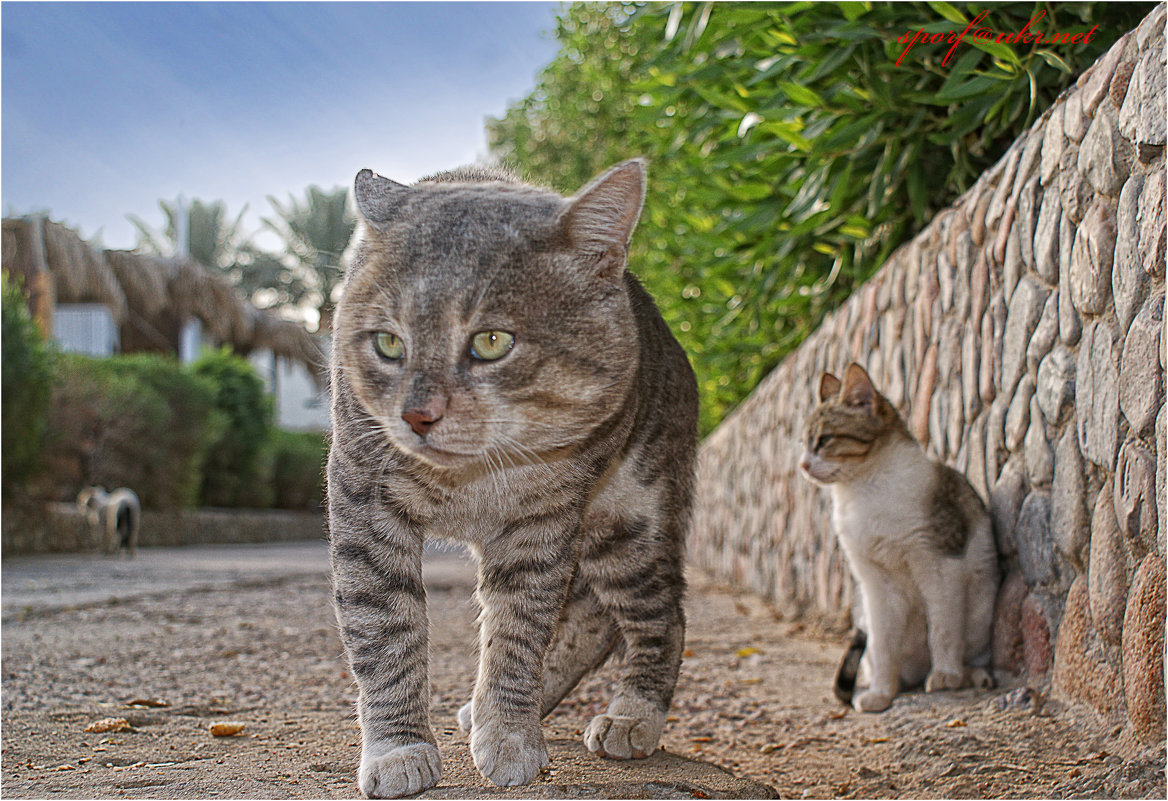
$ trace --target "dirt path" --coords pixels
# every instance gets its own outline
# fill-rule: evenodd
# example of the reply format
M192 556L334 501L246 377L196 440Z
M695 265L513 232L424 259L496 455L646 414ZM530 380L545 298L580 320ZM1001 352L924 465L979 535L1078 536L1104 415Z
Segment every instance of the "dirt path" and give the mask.
M69 575L46 567L33 578L4 564L2 793L7 797L354 797L359 736L350 713L354 691L340 656L323 570L249 570L237 557L233 582L200 583L197 569L158 573L176 557L157 555L155 573L119 565L118 603L84 599L79 607L50 602L69 587ZM840 643L775 620L763 604L696 579L690 596L688 652L663 748L653 759L629 765L596 760L577 744L583 725L606 701L612 666L588 679L546 722L552 766L533 786L507 793L487 785L474 770L452 714L470 692L474 667L470 572L446 561L429 570L434 724L446 768L442 783L427 797L767 797L772 789L782 797L1165 797L1164 749L1123 760L1121 745L1091 717L1022 699L1025 688L900 698L883 716L844 715L828 688ZM125 717L134 731L86 734L86 725L102 717ZM246 722L244 733L232 738L211 737L208 724L225 719ZM116 566L85 561L91 586ZM126 706L137 699L165 701L167 707Z

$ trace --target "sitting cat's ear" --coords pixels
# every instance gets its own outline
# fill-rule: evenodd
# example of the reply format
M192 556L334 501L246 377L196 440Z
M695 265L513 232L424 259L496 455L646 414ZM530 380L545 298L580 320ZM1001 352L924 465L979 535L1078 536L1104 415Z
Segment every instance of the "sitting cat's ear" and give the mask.
M611 280L619 278L624 267L628 243L639 217L644 198L646 163L643 159L633 159L616 165L592 181L571 199L559 218L559 223L572 248L584 255L589 264L595 265L597 273Z
M850 406L865 409L870 413L874 413L876 405L876 391L866 371L859 364L852 362L845 371L842 389L845 403Z
M411 191L408 187L376 174L368 169L363 169L357 174L354 184L355 197L360 213L365 220L375 225L380 225L392 221Z
M841 386L840 380L830 373L824 372L821 377L819 387L819 398L820 402L825 402L838 396Z

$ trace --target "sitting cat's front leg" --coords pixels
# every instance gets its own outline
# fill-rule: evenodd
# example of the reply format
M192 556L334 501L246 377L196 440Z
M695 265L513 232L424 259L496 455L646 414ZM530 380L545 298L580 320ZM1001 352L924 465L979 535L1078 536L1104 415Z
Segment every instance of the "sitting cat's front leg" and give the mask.
M925 692L961 689L969 685L969 677L964 667L965 615L965 578L960 561L954 558L938 557L913 573L924 600L928 634L928 644L931 666L925 685Z
M854 705L858 711L872 713L885 711L891 704L899 689L901 644L905 631L908 605L896 586L883 575L878 568L863 567L856 571L861 584L866 619L869 627L866 656L870 677L869 687L855 698Z
M572 566L571 537L558 529L551 518L540 518L483 549L476 593L483 611L480 620L480 661L472 704L459 716L464 727L470 723L472 757L481 774L496 784L506 786L529 784L549 761L540 724L544 655L550 644L571 577Z
M345 492L343 478L330 473L330 541L335 607L343 643L359 690L358 711L362 740L359 787L367 797L394 798L413 794L435 785L441 774L441 763L428 717L429 685L427 673L428 629L421 569L422 536L407 522L389 513L349 502L361 496Z

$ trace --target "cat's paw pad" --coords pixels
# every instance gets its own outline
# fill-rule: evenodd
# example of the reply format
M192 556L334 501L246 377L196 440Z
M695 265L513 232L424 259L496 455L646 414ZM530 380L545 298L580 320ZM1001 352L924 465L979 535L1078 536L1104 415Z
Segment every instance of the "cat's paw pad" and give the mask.
M419 743L398 747L381 754L363 754L359 771L359 785L363 794L370 798L397 798L417 793L436 784L441 775L441 760L436 746L429 743Z
M934 670L928 674L925 684L925 691L928 693L946 690L957 690L967 686L964 671L958 672L947 672L938 670Z
M893 699L893 695L871 690L867 690L859 695L855 700L854 705L858 711L869 713L875 713L882 712L889 708Z
M547 750L538 724L528 729L508 729L499 724L488 724L475 727L471 737L471 750L474 763L482 775L499 786L516 786L529 784L548 763Z
M473 729L473 700L463 705L457 712L457 718L460 729L465 734L470 734Z
M991 673L984 668L976 667L969 669L969 683L974 687L983 690L993 689L996 686L996 682Z
M612 759L640 759L648 757L657 749L662 727L642 718L610 715L597 715L589 724L584 733L584 743L590 751Z

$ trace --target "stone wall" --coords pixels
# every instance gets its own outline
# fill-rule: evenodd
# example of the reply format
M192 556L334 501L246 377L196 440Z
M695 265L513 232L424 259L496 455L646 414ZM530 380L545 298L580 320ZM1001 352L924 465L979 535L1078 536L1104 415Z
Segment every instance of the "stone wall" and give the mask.
M251 543L322 539L326 537L323 515L319 513L283 510L203 509L184 510L143 510L138 543L140 547L206 544ZM25 507L5 507L2 522L2 552L4 557L53 552L99 551L101 546L100 534L91 528L75 504L50 503Z
M819 374L858 360L900 410L930 455L963 471L991 507L1005 577L996 616L994 654L997 667L1053 683L1056 692L1124 722L1147 744L1164 738L1164 488L1165 440L1163 311L1165 292L1165 8L1162 3L1139 27L1116 42L953 207L941 213L756 389L701 447L691 558L698 567L768 597L786 614L843 627L848 621L855 589L830 527L828 494L798 474L802 426L812 407Z

